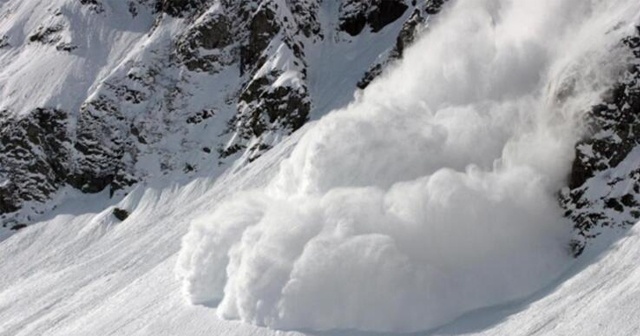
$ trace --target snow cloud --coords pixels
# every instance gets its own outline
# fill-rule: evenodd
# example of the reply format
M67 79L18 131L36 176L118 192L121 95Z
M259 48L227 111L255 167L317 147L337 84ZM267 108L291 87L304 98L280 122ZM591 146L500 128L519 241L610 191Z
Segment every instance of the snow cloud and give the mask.
M562 218L556 196L569 171L574 145L580 135L580 117L618 75L627 55L615 48L618 40L634 28L628 15L638 12L636 1L539 0L535 1L482 0L453 2L422 39L407 52L404 61L372 85L350 106L330 113L305 134L290 157L282 162L279 174L264 189L239 194L193 224L190 232L185 236L177 270L192 303L216 304L218 316L281 329L353 329L377 331L415 331L436 327L474 309L502 303L527 295L547 284L570 264L568 244L571 225Z

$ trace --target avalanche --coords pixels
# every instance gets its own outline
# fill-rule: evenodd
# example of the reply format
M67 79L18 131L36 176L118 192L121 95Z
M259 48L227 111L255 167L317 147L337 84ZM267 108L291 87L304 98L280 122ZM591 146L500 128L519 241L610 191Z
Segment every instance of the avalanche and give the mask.
M619 46L620 39L634 31L634 18L639 6L632 1L485 1L455 2L428 33L407 54L400 65L366 90L358 101L323 118L303 136L289 158L281 162L280 171L265 188L239 194L196 221L184 239L176 270L192 303L217 306L218 316L280 329L354 329L374 331L415 331L435 328L469 311L522 298L547 285L571 265L568 243L571 224L561 217L556 192L562 187L571 163L573 148L581 133L581 116L622 73L630 55Z

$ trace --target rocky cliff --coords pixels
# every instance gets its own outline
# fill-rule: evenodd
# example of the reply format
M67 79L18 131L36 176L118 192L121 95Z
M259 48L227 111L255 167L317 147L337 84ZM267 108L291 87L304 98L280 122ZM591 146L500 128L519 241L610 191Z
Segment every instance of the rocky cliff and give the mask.
M316 119L331 109L348 103L357 87L363 88L389 64L402 56L402 51L428 23L429 18L439 11L445 1L390 0L386 1L257 0L253 1L207 0L67 0L23 2L17 0L5 2L0 8L0 32L3 36L0 61L5 67L1 89L5 97L0 115L0 212L4 222L26 223L55 204L51 200L66 187L92 193L108 189L112 195L156 176L172 174L192 176L201 171L222 170L232 162L250 162L310 120ZM15 19L21 15L28 20Z
M563 189L560 194L560 200L566 216L574 222L576 237L572 243L574 254L579 255L591 240L609 228L624 229L640 221L640 38L640 26L637 34L620 42L629 53L628 68L620 74L620 79L602 96L602 102L594 106L585 116L585 122L588 130L583 139L577 143L573 165L567 188Z

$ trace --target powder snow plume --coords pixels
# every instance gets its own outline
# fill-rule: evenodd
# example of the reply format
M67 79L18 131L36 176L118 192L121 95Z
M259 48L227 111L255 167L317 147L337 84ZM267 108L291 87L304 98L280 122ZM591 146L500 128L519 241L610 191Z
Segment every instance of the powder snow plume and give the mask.
M556 195L565 182L573 156L573 148L581 133L581 116L613 82L629 59L618 42L633 30L640 4L633 0L598 1L570 0L480 0L452 2L396 67L364 91L354 103L319 120L305 135L266 188L236 195L207 216L195 221L184 239L176 271L191 302L217 306L217 315L278 329L348 329L407 332L435 328L471 310L503 303L529 295L555 279L571 262L568 246L571 224L562 218Z

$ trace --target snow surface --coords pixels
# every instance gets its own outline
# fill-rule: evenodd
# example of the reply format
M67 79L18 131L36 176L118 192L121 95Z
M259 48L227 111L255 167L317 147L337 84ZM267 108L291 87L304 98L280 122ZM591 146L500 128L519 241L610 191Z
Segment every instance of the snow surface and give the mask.
M208 308L192 307L185 300L173 272L181 236L187 232L189 222L235 190L263 185L277 165L277 161L268 155L253 171L242 170L224 176L215 182L211 179L197 179L188 184L178 184L167 181L140 187L121 200L110 200L106 194L73 196L51 213L51 218L22 230L0 244L0 335L205 335L249 335L272 334L268 331L235 323L221 322ZM111 214L115 206L129 210L132 215L121 223ZM270 154L281 158L289 149L285 143Z
M433 335L537 335L640 335L640 318L636 311L640 303L640 269L637 264L640 257L640 225L635 225L628 234L601 254L594 253L582 259L560 279L528 300L488 309L467 315L456 322L437 331ZM619 236L614 235L603 240L606 243Z
M481 0L455 2L416 46L406 52L404 62L365 91L357 102L305 127L247 167L234 167L219 178L204 177L176 184L170 177L142 184L122 199L109 199L106 194L71 196L45 219L0 242L0 335L370 335L360 331L338 330L410 331L432 329L419 335L637 335L640 319L634 312L640 300L640 272L636 269L640 251L640 228L600 254L587 255L573 265L566 246L570 224L562 221L555 195L568 170L573 145L579 134L578 117L613 80L625 56L615 49L616 41L632 31L640 5L632 0L598 1L558 0L529 1ZM120 223L112 214L114 206L131 211L131 216ZM255 325L223 320L219 316L273 327L300 331L275 331ZM204 305L193 305L184 298L184 288L191 300ZM317 92L331 92L333 88L316 88Z
M35 108L47 106L68 108L71 112L79 110L81 104L92 91L111 74L105 71L116 68L128 57L131 50L143 39L153 23L153 18L149 13L143 12L133 19L128 12L128 4L123 1L110 1L104 8L106 15L95 15L78 1L56 0L37 0L33 1L1 1L0 12L5 14L0 23L0 35L9 37L8 44L0 55L0 64L4 64L0 72L0 93L2 97L0 108L21 115L28 113ZM29 40L34 32L53 27L61 30L51 35L57 40L53 43L43 43ZM50 52L59 43L69 43L78 49L71 52Z
M151 186L139 189L120 201L109 200L107 195L81 196L70 199L53 213L50 219L21 231L0 244L0 335L14 336L53 335L67 336L84 335L174 335L357 336L382 335L350 331L313 332L275 331L237 322L220 320L209 307L188 305L180 290L181 284L173 273L181 236L188 230L189 222L205 213L232 192L262 186L277 170L279 160L291 150L295 137L256 162L254 168L223 176L216 182L206 179L199 179L185 185ZM584 335L595 336L636 335L640 327L640 318L635 312L640 300L640 272L636 264L640 255L640 225L601 254L586 255L559 279L529 298L471 313L440 329L415 334L420 335ZM116 221L111 214L114 205L132 211L131 216L123 222Z

